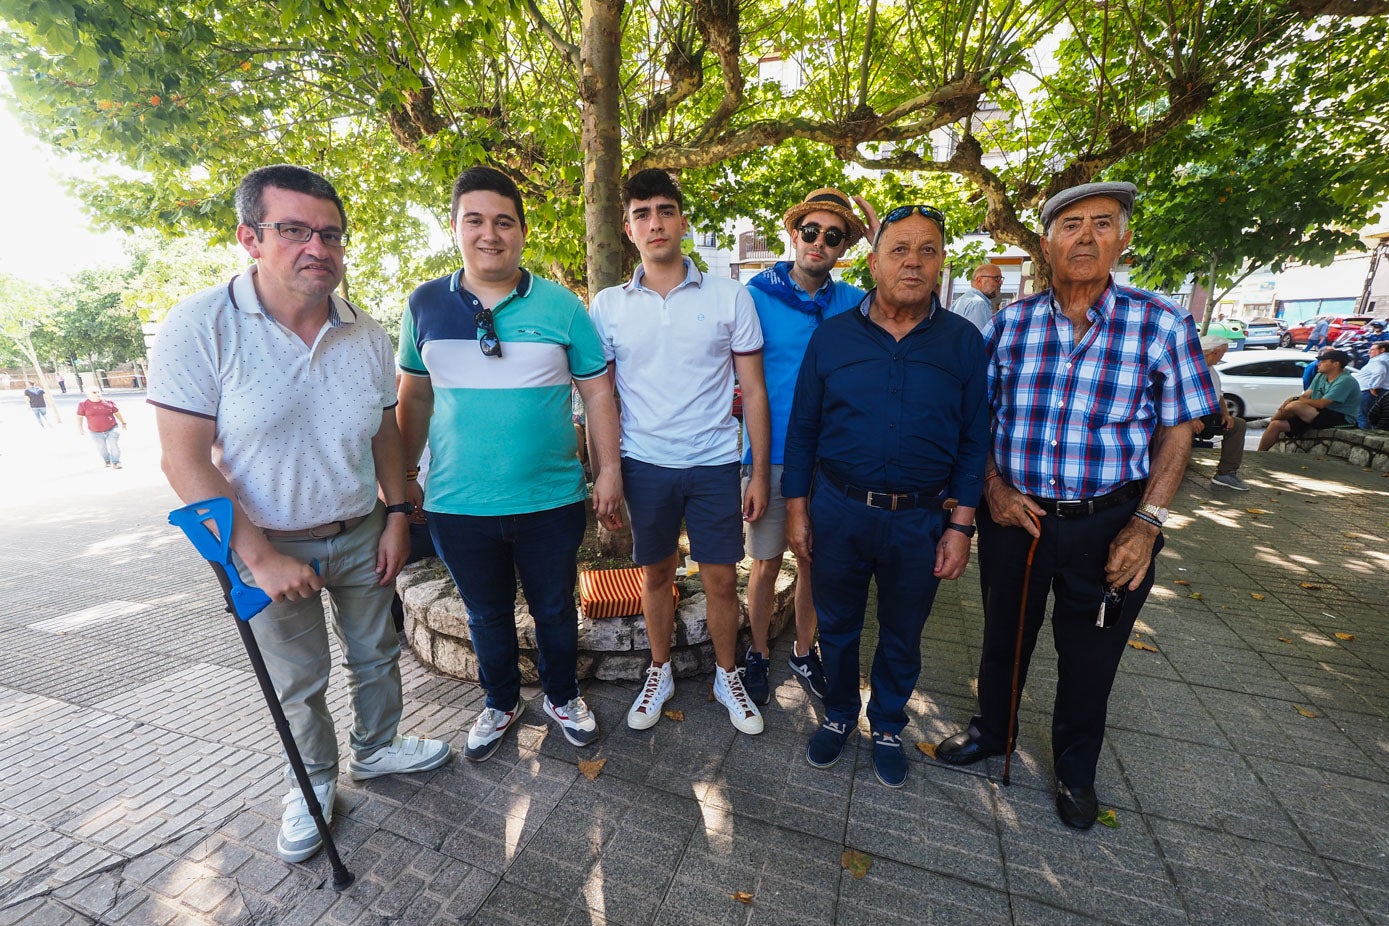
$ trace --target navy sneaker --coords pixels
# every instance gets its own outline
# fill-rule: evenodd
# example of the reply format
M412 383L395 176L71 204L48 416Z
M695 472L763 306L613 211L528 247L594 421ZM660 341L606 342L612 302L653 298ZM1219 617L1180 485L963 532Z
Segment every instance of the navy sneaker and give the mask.
M848 737L846 724L826 719L809 741L807 752L807 762L815 768L830 768L840 759Z
M743 681L743 686L750 699L759 706L767 704L770 700L770 690L768 678L769 668L769 658L749 648L745 655L745 663L742 669Z
M827 692L827 684L822 663L816 646L812 644L806 656L796 656L793 649L792 654L788 659L788 663L793 672L805 682L815 696L823 700Z
M895 734L874 731L873 736L873 763L875 775L880 782L891 788L901 788L907 779L908 762L902 748L900 737Z

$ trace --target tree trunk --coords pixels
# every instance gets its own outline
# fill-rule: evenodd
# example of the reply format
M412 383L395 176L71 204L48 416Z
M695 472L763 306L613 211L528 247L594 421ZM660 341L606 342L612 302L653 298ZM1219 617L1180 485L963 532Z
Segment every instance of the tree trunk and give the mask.
M583 0L579 86L583 108L582 123L587 273L590 296L622 281L622 215L620 194L623 166L619 88L619 65L621 50L621 22L624 0Z

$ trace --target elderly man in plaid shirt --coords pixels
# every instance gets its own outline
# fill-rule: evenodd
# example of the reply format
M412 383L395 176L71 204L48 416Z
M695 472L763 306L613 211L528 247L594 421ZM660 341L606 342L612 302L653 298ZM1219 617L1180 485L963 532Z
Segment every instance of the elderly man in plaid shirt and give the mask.
M1052 731L1057 811L1066 826L1086 830L1097 820L1096 771L1106 723L1107 701L1127 640L1154 580L1154 561L1163 544L1161 529L1189 458L1194 421L1220 407L1202 358L1195 325L1187 312L1155 294L1115 283L1110 272L1132 237L1128 225L1137 188L1127 183L1091 183L1062 191L1044 203L1042 250L1051 266L1053 287L999 311L985 331L993 440L978 523L985 629L978 686L979 712L967 728L939 744L937 758L959 766L1004 753L1011 728L1013 668L1021 620L1020 692L1051 593L1054 597L1052 624L1059 665Z

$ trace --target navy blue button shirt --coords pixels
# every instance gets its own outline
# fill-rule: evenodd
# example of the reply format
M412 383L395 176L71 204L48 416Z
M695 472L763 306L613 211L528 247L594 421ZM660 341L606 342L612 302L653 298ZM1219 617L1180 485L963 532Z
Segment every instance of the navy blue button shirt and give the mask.
M860 488L886 492L916 491L943 484L961 506L976 507L980 499L988 444L985 343L977 328L964 318L944 310L934 296L931 314L899 341L868 317L874 293L868 293L858 308L826 320L812 336L799 374L786 440L782 493L787 499L808 496L816 465L825 466L840 479Z

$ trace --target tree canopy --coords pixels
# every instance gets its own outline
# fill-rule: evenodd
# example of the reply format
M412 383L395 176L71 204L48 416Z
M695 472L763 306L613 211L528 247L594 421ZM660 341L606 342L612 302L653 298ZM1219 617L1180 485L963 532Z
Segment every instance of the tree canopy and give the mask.
M1243 194L1285 181L1325 188L1309 163L1362 164L1361 179L1331 183L1330 207L1302 228L1312 239L1364 216L1364 197L1382 194L1382 74L1389 0L1023 0L773 2L769 0L505 0L499 2L388 0L274 0L253 4L192 0L0 0L0 46L28 128L47 143L94 160L115 159L139 175L96 174L80 183L80 195L99 218L120 228L231 235L234 184L252 167L283 160L315 167L339 185L353 221L352 282L371 302L445 269L457 260L441 241L451 180L466 165L488 162L516 176L528 198L528 262L571 284L607 285L620 278L624 261L617 187L623 175L649 165L681 171L692 218L706 228L745 215L767 225L809 189L830 182L889 201L910 191L935 196L964 230L978 227L1041 258L1031 216L1050 193L1108 172L1142 178L1156 217L1186 213L1198 179L1237 174L1215 222L1235 244L1218 272L1259 256L1237 243L1270 220L1267 197ZM1175 234L1140 257L1156 279L1190 271ZM1182 230L1197 254L1210 254L1206 225ZM1144 225L1138 240L1169 231Z

